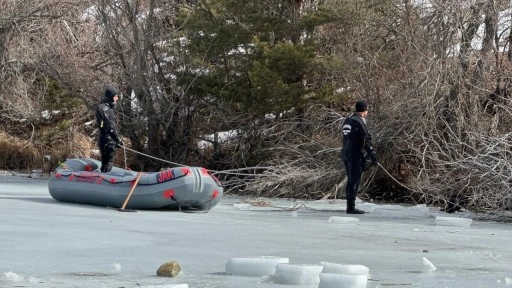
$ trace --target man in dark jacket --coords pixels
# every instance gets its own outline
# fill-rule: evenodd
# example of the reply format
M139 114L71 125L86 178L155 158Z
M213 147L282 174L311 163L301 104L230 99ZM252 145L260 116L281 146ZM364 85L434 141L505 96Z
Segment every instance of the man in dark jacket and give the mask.
M114 112L115 105L118 100L118 91L111 87L110 87L105 90L103 101L98 104L96 111L96 122L100 132L100 135L98 144L101 154L101 164L102 162L101 171L103 173L110 172L113 166L113 163L116 147L122 147L123 143L117 133L116 124L116 120Z
M347 175L346 195L347 201L347 214L364 214L365 212L355 208L355 202L361 178L366 166L366 160L368 156L374 165L377 161L377 155L372 146L372 137L368 130L366 123L366 118L368 114L368 104L363 100L357 100L355 106L355 113L346 118L343 124L343 140L342 157L345 167Z

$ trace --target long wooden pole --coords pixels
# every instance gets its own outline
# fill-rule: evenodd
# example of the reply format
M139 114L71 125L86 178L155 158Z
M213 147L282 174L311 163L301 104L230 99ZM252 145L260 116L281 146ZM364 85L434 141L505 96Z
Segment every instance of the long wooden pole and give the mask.
M141 172L138 172L137 177L134 183L121 208L120 207L121 212L123 210L125 210L125 208L138 183L142 174Z

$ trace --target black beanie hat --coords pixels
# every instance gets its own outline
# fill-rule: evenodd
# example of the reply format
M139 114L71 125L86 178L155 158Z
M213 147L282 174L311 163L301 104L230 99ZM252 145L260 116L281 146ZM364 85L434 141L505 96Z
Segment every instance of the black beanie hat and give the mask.
M115 101L113 100L114 96L118 94L118 92L115 88L111 87L108 87L105 91L104 98L110 102L111 102Z
M368 110L368 106L366 102L367 101L361 100L357 100L355 104L355 111L358 112L363 112Z

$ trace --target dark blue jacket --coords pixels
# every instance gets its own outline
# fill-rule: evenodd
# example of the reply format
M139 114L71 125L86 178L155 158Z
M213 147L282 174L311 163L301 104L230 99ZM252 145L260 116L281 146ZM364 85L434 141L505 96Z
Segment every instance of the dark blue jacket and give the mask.
M376 155L372 142L372 137L368 130L365 119L361 117L358 113L354 113L348 117L344 120L342 129L343 135L343 142L342 155L343 159L350 161L359 161L371 155Z

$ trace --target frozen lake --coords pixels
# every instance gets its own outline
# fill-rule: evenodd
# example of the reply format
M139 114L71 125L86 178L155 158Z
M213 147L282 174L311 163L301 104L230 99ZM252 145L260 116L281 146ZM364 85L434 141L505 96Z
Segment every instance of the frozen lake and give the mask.
M318 287L318 285L301 286L272 283L268 278L226 275L225 265L233 257L247 257L270 256L289 258L289 263L302 264L318 264L322 262L363 265L369 268L368 287L512 287L512 224L474 221L468 226L436 226L436 217L472 217L468 212L448 214L424 206L404 207L397 205L381 205L365 204L358 206L371 213L357 216L344 214L345 204L343 200L307 201L278 200L225 197L222 202L207 213L182 213L178 211L139 211L135 213L123 212L101 207L56 202L48 193L45 180L11 177L0 177L0 287L215 287L219 288ZM176 278L156 277L156 271L161 264L174 260L180 263L182 271ZM433 272L424 262L424 257L436 268Z

